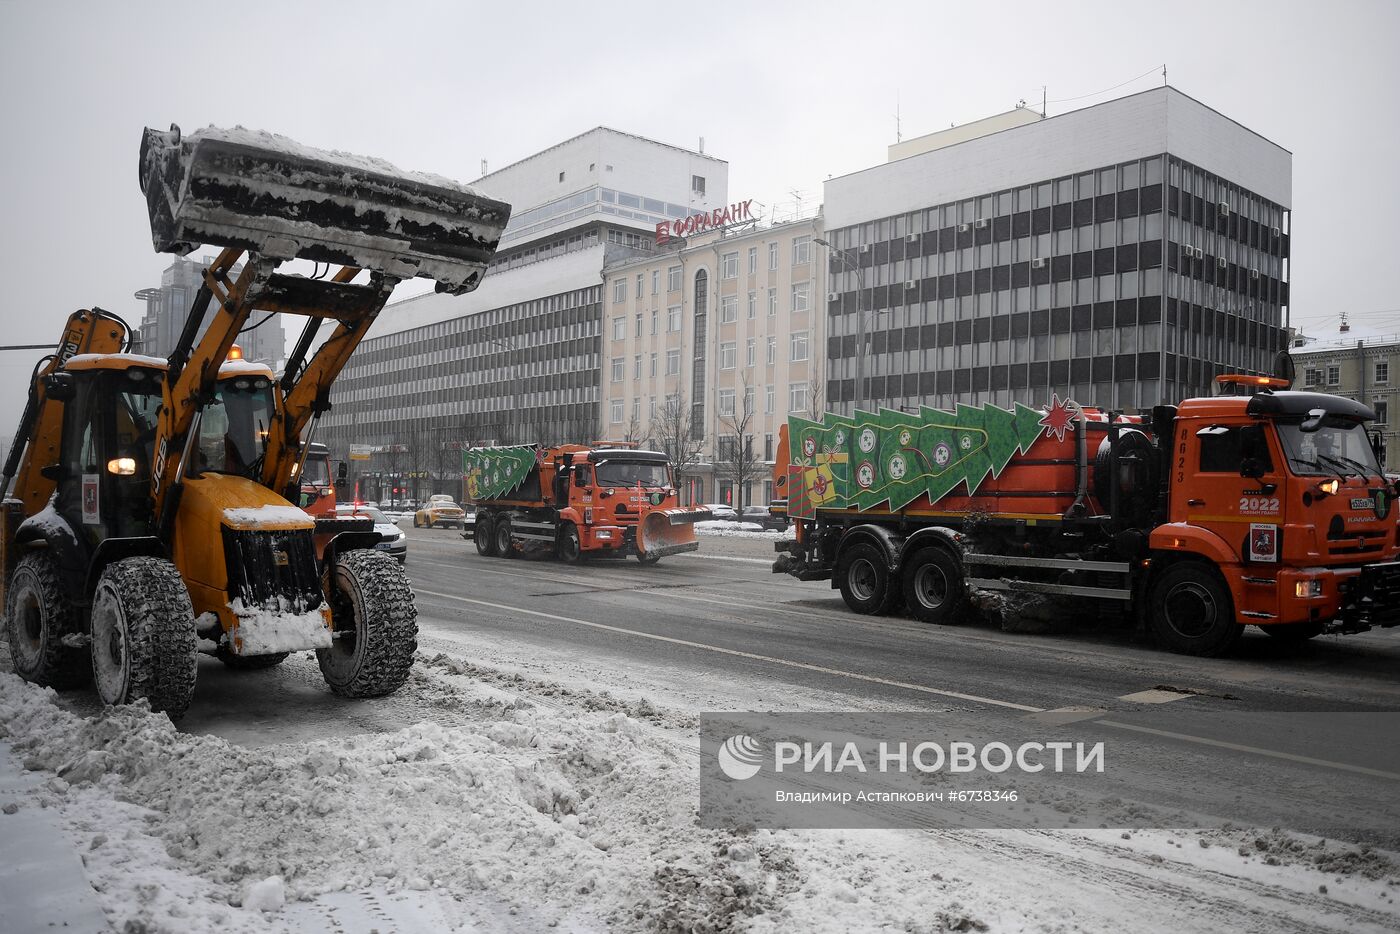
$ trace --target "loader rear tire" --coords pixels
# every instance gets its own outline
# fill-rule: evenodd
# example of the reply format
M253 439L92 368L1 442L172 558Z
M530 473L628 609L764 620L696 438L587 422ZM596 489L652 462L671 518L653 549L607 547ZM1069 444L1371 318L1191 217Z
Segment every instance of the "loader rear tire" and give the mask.
M1209 657L1223 655L1236 645L1245 627L1237 622L1229 588L1213 568L1196 561L1184 561L1167 566L1152 586L1148 617L1150 629L1159 643L1177 653Z
M15 673L26 681L60 690L85 685L92 675L88 652L82 648L63 645L62 638L80 633L79 617L63 584L53 558L45 549L23 555L16 564L7 593L5 612L5 626Z
M473 533L473 537L478 553L483 556L488 557L495 556L495 541L494 537L495 525L491 514L485 513L478 516Z
M248 671L269 669L277 666L287 659L291 653L284 652L265 655L249 656L235 655L222 645L215 651L215 656L227 667L234 670Z
M896 590L892 583L892 577L883 552L873 544L855 544L841 555L837 569L837 582L844 601L853 612L868 615L878 615L888 611L896 597Z
M958 624L965 621L968 608L967 590L960 562L943 547L928 547L916 551L906 562L902 573L904 599L909 613L918 621L940 625Z
M103 570L98 582L91 611L92 665L97 694L106 705L123 705L145 698L153 711L164 711L173 721L184 715L193 697L197 669L198 641L191 599L179 572L171 562L160 557L140 556L114 561Z
M331 647L317 650L317 660L329 688L338 695L353 698L376 697L393 693L407 681L413 662L418 629L414 596L404 569L388 554L369 549L353 549L341 553L331 573L330 598L335 639Z

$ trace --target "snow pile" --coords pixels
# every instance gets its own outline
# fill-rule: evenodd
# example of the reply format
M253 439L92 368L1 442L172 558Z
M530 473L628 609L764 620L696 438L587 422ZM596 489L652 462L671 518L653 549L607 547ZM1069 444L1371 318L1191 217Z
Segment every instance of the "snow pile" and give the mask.
M297 507L289 505L266 505L261 507L247 508L227 508L223 510L223 520L231 527L242 530L260 529L313 528L315 523L306 512Z
M707 536L770 539L776 540L785 537L787 533L776 530L766 530L759 523L730 520L711 520L693 524L697 534Z
M270 607L246 605L241 598L230 602L229 606L239 621L230 637L241 641L241 654L252 656L331 647L332 637L320 607L298 613L285 598L277 597L277 605Z

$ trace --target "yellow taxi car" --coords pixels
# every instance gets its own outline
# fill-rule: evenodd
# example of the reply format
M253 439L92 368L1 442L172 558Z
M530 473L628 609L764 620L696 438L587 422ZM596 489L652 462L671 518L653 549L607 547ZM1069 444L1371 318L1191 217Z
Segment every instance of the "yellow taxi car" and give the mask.
M453 527L459 529L464 528L465 512L453 499L450 494L435 494L414 513L414 528Z

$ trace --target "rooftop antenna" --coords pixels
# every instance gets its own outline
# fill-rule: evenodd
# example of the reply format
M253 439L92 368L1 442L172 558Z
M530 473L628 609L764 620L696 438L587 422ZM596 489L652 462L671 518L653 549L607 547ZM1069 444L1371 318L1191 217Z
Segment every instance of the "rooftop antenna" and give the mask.
M1344 309L1341 313L1341 320L1339 332L1344 334L1349 332L1348 312Z
M1168 83L1167 78L1167 66L1164 62L1162 68L1163 86L1167 86Z
M896 133L897 143L902 141L902 133L900 107L900 95L897 90L896 113Z
M705 148L705 141L703 136L700 136L699 139L698 151L700 154L704 154Z
M482 159L480 162L481 175L484 176L488 174L488 162L486 159Z
M1047 85L1042 85L1042 118L1048 116L1048 100Z

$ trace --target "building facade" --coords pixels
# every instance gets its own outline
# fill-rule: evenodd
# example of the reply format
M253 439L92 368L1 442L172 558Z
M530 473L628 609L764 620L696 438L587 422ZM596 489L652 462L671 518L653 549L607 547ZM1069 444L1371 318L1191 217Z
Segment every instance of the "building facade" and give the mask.
M925 136L910 156L826 182L826 222L833 248L829 260L827 402L834 409L1017 402L1040 406L1055 392L1083 403L1135 411L1213 391L1213 376L1223 372L1265 373L1286 343L1291 167L1289 152L1174 89L1164 87L1052 118L1013 121L993 117L984 136L965 125L948 146Z
M152 356L169 356L185 325L195 297L203 283L203 270L214 263L214 257L207 256L198 261L178 257L163 271L160 287L140 290L135 296L146 302L146 309L140 324L140 352ZM239 335L236 342L247 360L265 363L276 370L286 358L285 334L281 316L255 313L248 329ZM204 308L206 325L199 330L201 337L206 327L211 300ZM240 264L232 270L235 278L242 268Z
M1400 420L1389 419L1389 410L1400 404L1400 335L1370 328L1343 324L1332 331L1299 338L1291 351L1295 365L1294 388L1326 392L1358 401L1371 407L1377 416L1373 427L1381 429L1385 442L1385 449L1392 466L1400 462Z
M766 505L772 497L771 472L779 428L790 413L811 416L822 411L825 334L825 272L816 241L823 235L822 219L818 216L770 226L753 223L736 228L713 230L672 243L666 252L611 264L606 271L600 437L637 441L670 454L680 471L684 501Z
M512 204L512 215L488 272L477 290L461 296L430 293L387 305L333 388L331 408L317 436L331 446L333 459L346 458L350 444L378 448L371 461L353 464L360 473L433 473L441 479L460 475L460 448L483 443L556 443L593 441L598 430L604 306L604 266L652 252L656 225L722 204L727 196L727 163L713 157L605 128L597 128L472 182L481 192Z

